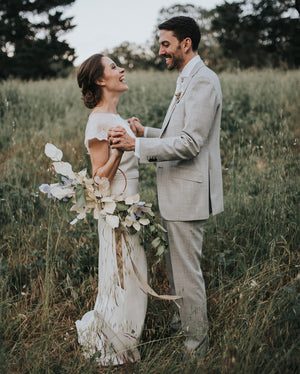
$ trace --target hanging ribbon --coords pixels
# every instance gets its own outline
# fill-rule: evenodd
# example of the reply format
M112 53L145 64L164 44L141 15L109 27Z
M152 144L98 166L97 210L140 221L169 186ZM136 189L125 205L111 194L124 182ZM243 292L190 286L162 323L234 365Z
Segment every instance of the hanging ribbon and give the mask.
M159 295L151 288L147 282L140 273L132 258L131 253L131 247L129 238L128 233L124 227L120 224L118 228L114 229L115 233L116 249L116 255L117 261L118 271L120 282L120 287L124 288L124 279L123 266L127 271L131 278L139 287L143 292L150 295L163 300L168 300L173 301L180 309L180 305L175 301L182 298L182 296L170 295ZM123 259L122 246L122 238L123 236L127 249L131 264L136 278L133 276L131 270L127 268L127 267ZM125 174L119 167L118 169L122 174L124 178L125 182L125 186L123 190L123 194L126 189L127 185L127 179ZM136 277L140 283L140 286L137 282Z
M179 304L175 301L182 298L182 296L170 295L160 295L154 291L140 273L137 267L132 258L131 253L131 246L129 238L128 233L125 228L121 227L115 230L116 234L116 237L118 237L118 241L122 244L122 239L119 235L123 236L128 252L129 258L136 278L132 275L132 271L127 267L122 257L121 259L122 263L121 271L123 280L123 272L122 268L124 266L132 280L137 283L136 279L141 283L137 285L141 288L143 292L150 295L163 300L168 300L172 301L180 308ZM117 261L119 257L117 253ZM118 243L117 247L120 245ZM118 275L120 276L120 271ZM120 282L122 282L120 277Z

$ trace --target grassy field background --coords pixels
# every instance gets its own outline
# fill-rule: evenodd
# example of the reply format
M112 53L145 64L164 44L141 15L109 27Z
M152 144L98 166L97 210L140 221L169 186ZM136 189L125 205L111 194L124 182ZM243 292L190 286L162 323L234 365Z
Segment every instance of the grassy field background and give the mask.
M205 235L202 267L206 281L210 327L210 349L203 363L183 362L180 355L182 337L171 337L167 326L173 311L170 303L150 298L140 349L143 361L131 367L100 369L94 361L85 361L78 344L74 322L93 307L97 291L97 232L95 223L90 219L72 226L68 223L73 218L65 208L38 194L38 185L50 182L49 160L44 154L45 142L51 142L64 151L64 161L70 162L76 171L91 167L83 143L84 133L88 112L82 104L75 77L63 80L29 82L9 81L0 83L0 286L0 373L17 373L147 373L296 373L299 369L300 264L299 259L299 166L300 72L267 70L226 73L220 75L223 92L223 111L221 141L225 202L225 212L209 219ZM146 125L160 127L175 86L176 74L170 73L139 72L126 74L130 90L122 96L119 105L119 113L125 118L135 115ZM140 192L143 199L152 202L157 213L155 165L140 165ZM164 262L153 268L152 285L157 292L169 292ZM154 261L153 256L148 255L149 270Z

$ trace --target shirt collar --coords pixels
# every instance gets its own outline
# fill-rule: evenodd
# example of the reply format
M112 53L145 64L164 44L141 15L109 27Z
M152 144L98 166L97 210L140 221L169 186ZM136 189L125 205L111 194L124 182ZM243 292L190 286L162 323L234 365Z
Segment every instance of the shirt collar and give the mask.
M198 55L197 55L191 59L184 67L180 74L179 73L179 77L183 79L189 76L191 73L194 67L200 60L200 56Z

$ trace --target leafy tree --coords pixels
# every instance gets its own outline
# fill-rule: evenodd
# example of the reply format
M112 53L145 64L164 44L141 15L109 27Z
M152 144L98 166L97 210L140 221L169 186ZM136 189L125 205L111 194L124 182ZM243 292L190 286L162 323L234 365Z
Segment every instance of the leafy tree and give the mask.
M299 67L300 61L300 39L299 20L300 0L240 0L232 2L227 1L211 10L206 10L191 4L176 4L168 8L164 7L160 10L153 34L153 41L150 46L139 46L133 43L125 42L112 50L103 52L128 69L142 69L153 68L162 70L167 68L164 59L159 56L158 25L165 20L175 16L183 15L192 17L200 24L201 34L201 41L199 47L199 53L205 63L215 70L225 69L234 65L242 68L271 66L272 67Z
M10 76L16 76L25 79L35 79L49 77L54 77L60 75L65 75L72 66L75 59L75 53L74 49L70 48L66 41L59 41L60 36L75 26L71 24L73 17L63 18L62 8L73 3L76 0L54 0L50 1L44 0L0 0L0 61L1 65L0 78L6 78Z
M255 67L271 66L276 67L284 65L291 67L298 67L300 62L300 42L299 37L300 33L299 24L299 1L287 0L245 0L236 2L228 3L227 1L222 5L217 6L215 10L212 22L212 31L216 33L216 36L222 48L225 57L237 63L242 67L257 66Z

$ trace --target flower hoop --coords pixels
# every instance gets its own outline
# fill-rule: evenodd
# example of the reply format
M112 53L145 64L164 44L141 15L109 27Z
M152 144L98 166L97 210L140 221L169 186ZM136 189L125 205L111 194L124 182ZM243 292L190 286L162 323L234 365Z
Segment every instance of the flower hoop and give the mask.
M124 172L119 168L118 169L122 174L124 178L125 182L125 185L123 190L122 193L124 193L127 187L127 178Z

